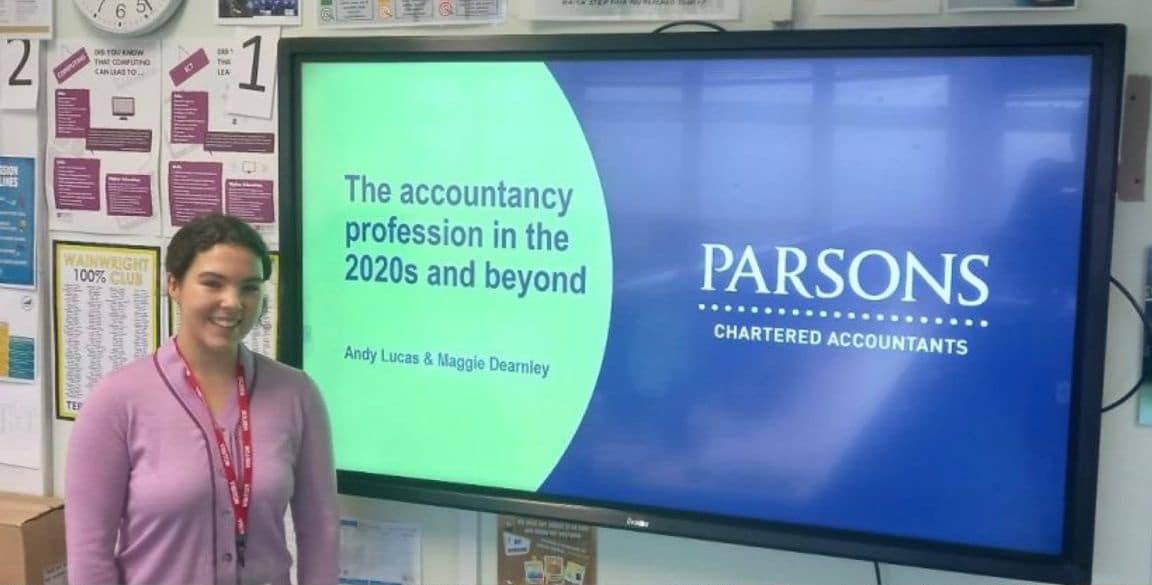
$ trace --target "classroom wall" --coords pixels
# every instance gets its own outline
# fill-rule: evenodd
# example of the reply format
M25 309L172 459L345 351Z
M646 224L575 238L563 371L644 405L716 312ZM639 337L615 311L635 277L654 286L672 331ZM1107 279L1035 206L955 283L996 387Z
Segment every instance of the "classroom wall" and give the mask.
M704 583L747 584L786 583L874 583L872 563L613 530L601 529L599 552L600 583ZM1152 584L1152 471L1145 463L1152 453L1152 429L1137 426L1131 403L1104 417L1102 432L1094 583ZM1121 22L1129 26L1128 73L1152 75L1152 3L1147 0L1082 0L1078 11L883 17L830 17L817 15L815 0L745 0L740 22L723 23L730 29L766 29L791 11L791 26L799 29ZM495 584L496 517L465 511L343 497L344 513L362 517L420 524L423 530L423 580L427 583ZM37 493L62 493L64 456L71 423L52 419L50 376L43 378L45 462L41 470L0 465L0 489ZM1135 316L1119 294L1112 294L1104 395L1108 401L1122 394L1139 375L1141 333ZM1118 203L1112 273L1133 291L1139 291L1144 281L1144 252L1152 242L1152 203L1122 203ZM473 34L648 31L653 23L534 24L516 19L521 0L509 0L509 20L501 25L356 31L340 31L335 34ZM187 0L179 15L156 35L162 38L181 37L229 38L232 29L215 26L211 11L216 2ZM883 565L884 583L1004 584L1020 582L907 567ZM56 1L57 39L96 36L80 19L71 0ZM284 36L313 36L321 33L315 26L314 1L305 1L302 27L284 29ZM18 123L35 128L38 120L31 118ZM4 136L16 127L4 123ZM48 282L43 267L41 282Z

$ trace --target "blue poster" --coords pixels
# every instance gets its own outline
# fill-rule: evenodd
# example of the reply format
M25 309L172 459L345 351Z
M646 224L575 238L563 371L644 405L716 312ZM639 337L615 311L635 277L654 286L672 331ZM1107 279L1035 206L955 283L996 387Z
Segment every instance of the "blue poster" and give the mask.
M0 285L35 286L35 162L33 158L21 157L0 157Z

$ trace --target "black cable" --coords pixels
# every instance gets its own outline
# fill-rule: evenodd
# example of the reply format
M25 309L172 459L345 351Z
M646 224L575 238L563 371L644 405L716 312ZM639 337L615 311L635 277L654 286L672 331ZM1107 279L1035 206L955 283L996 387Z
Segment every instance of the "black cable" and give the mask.
M717 32L727 32L727 29L717 24L708 21L696 20L681 20L667 23L660 26L653 30L652 33L661 33L678 26L698 26L711 29Z
M1110 275L1109 277L1110 283L1116 287L1127 299L1133 308L1139 316L1141 321L1144 326L1146 337L1152 332L1152 324L1132 294L1114 277ZM1101 414L1106 413L1114 409L1124 403L1137 393L1145 381L1146 373L1141 366L1141 372L1135 385L1120 398L1108 405L1102 408Z
M875 574L876 585L883 585L882 582L880 570L880 566L878 561L873 561L874 568Z

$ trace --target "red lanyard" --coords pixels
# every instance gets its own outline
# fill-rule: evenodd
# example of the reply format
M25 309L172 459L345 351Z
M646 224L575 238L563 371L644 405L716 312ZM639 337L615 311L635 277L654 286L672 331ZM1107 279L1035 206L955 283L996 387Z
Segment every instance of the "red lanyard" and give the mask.
M242 455L243 477L242 487L239 483L231 452L223 431L209 412L230 496L234 514L235 526L237 559L240 566L244 566L249 507L252 490L253 459L250 420L250 401L242 364L237 363L236 372L240 421L240 446ZM197 379L185 359L185 376L187 382L204 404L209 405ZM178 347L177 351L183 359Z

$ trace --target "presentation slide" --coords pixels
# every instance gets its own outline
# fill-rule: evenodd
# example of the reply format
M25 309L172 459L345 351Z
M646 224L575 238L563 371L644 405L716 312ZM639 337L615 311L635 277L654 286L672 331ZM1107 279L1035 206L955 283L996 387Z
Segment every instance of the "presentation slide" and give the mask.
M503 488L624 505L639 505L1046 553L1061 552L1080 256L1091 66L1088 56L907 56L873 57L500 62L304 63L301 74L303 362L329 404L339 469Z

